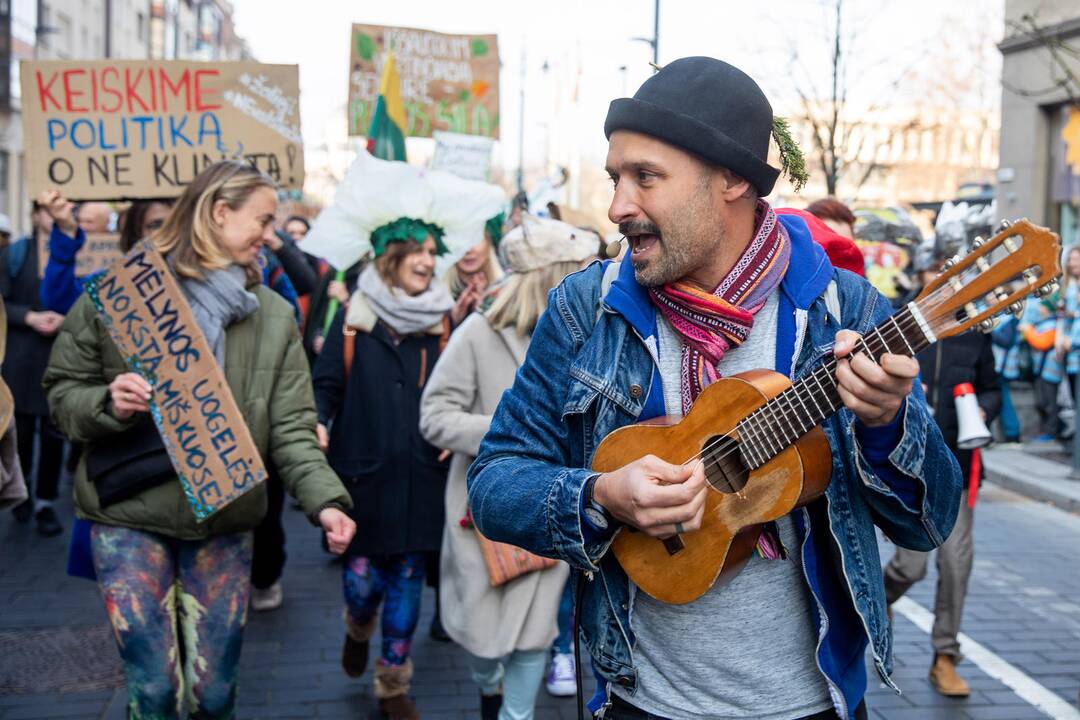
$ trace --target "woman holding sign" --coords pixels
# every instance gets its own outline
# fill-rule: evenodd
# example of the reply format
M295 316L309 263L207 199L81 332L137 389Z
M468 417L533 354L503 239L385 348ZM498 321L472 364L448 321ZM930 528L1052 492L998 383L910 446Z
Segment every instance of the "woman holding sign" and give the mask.
M236 675L250 588L252 530L266 513L266 486L261 482L199 523L147 413L152 409L159 418L168 411L165 381L176 378L183 364L167 354L157 369L157 390L129 367L110 337L90 291L75 303L56 341L44 382L53 415L67 436L87 444L75 483L77 513L92 522L93 563L126 670L130 717L179 718L186 700L191 717L224 718L233 717ZM259 454L275 464L290 493L297 497L313 522L325 529L331 550L341 553L350 543L356 527L344 512L352 502L318 448L309 371L289 304L262 285L256 258L272 227L277 202L274 181L244 164L226 161L210 166L187 187L163 226L150 240L174 273L183 297L158 297L158 302L187 303L220 368L243 416L206 418L204 394L192 393L197 403L182 410L194 421L214 424L214 450L222 451L245 419ZM172 462L191 462L192 450L181 443ZM189 364L193 372L208 372L214 366L206 357ZM216 476L210 480L225 487L233 478ZM173 337L189 330L174 324Z

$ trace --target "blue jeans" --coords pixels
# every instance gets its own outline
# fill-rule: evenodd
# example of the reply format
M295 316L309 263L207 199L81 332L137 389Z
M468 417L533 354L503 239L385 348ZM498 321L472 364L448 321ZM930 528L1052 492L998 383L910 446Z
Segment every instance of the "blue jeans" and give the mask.
M493 695L502 692L503 698L502 705L498 716L499 720L533 720L536 698L546 665L547 651L542 649L526 651L518 650L503 658L489 659L469 655L468 662L472 677L483 695Z
M409 657L413 635L418 622L426 567L426 555L422 553L408 553L371 558L362 556L349 557L344 565L343 578L344 597L350 621L358 625L366 625L371 622L384 602L381 623L382 636L381 657L387 665L403 665Z
M1001 390L1001 407L999 416L1001 424L1001 429L1006 441L1018 441L1021 436L1021 431L1020 422L1011 399L1009 388L1010 381L1003 377L1000 377Z

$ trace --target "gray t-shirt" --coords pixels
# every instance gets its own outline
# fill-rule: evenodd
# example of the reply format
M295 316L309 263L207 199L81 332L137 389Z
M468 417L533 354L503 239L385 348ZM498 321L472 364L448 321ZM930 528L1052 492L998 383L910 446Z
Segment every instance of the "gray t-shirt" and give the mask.
M631 625L636 637L634 660L640 682L634 696L614 685L613 692L644 711L674 719L755 718L759 720L791 720L832 708L828 686L815 661L817 634L810 609L811 599L799 559L802 542L790 517L777 520L781 540L788 551L788 560L765 560L755 555L729 584L713 587L701 597L685 605L671 605L655 600L631 584ZM718 368L724 377L755 368L774 368L775 362L778 297L775 292L755 317L754 328L745 344L726 353ZM681 416L680 384L682 339L658 313L659 360L666 407L669 415Z

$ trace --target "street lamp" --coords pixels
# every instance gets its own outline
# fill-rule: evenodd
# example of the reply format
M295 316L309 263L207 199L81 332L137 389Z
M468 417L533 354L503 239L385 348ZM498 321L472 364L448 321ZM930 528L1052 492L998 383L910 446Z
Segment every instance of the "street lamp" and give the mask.
M652 38L642 37L635 37L630 39L633 41L639 41L648 44L652 49L653 58L652 62L654 66L658 65L659 22L660 14L660 0L655 0L654 5L654 32Z

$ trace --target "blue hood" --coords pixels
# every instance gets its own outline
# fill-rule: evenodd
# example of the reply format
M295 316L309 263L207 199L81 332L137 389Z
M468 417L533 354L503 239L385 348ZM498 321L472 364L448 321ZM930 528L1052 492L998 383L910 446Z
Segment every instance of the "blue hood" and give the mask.
M788 234L792 244L792 253L787 271L781 283L781 306L779 315L776 370L790 376L791 355L794 347L795 333L794 309L806 310L825 290L833 275L833 268L823 248L814 241L807 225L800 217L788 215L777 215L778 219ZM623 261L618 276L611 286L605 299L605 304L626 319L642 338L650 338L656 335L656 314L646 289L636 281L631 261Z

